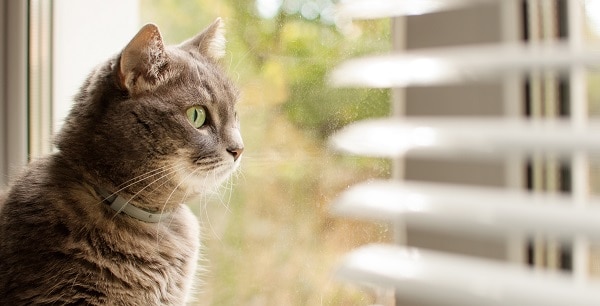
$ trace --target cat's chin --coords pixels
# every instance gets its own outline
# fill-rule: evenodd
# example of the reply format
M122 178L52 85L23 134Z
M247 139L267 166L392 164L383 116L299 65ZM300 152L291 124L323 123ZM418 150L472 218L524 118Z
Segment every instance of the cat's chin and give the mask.
M222 166L214 169L207 172L199 171L185 175L181 182L181 186L191 195L195 194L196 195L206 193L212 193L227 180L238 167L239 163L236 163L230 166Z
M188 193L194 194L196 195L206 193L211 193L215 192L217 188L223 184L229 177L229 175L223 175L212 177L209 176L205 177L195 177L190 179L185 183L186 187Z

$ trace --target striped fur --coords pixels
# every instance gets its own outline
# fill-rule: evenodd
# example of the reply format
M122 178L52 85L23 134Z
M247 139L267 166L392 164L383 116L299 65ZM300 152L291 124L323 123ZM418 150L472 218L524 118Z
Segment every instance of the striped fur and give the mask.
M13 183L5 195L0 195L0 305L184 305L191 295L200 248L198 222L187 206L180 204L190 197L211 192L239 166L240 158L232 158L232 150L240 151L243 147L234 108L238 95L237 90L221 71L214 55L214 41L221 42L221 21L217 20L197 37L179 46L164 46L157 28L153 25L145 26L122 52L93 71L81 88L72 110L56 140L58 151L31 163ZM159 223L147 223L113 211L97 193L99 187L131 200L129 204L150 211L171 213L171 217ZM196 130L186 119L186 109L194 105L203 105L209 112L209 121L205 127Z

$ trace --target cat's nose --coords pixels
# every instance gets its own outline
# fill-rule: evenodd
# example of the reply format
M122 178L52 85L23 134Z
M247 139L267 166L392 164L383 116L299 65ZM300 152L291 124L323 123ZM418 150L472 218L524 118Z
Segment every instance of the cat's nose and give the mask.
M231 148L227 149L227 153L228 152L233 156L234 160L235 161L239 160L238 159L241 155L244 149L245 148L239 147L241 148Z

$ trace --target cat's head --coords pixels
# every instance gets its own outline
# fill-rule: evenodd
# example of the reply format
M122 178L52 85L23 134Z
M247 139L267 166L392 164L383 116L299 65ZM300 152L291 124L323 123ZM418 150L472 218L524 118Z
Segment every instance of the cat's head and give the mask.
M165 46L158 28L151 24L145 25L119 54L93 71L81 88L74 105L56 141L61 154L90 179L112 191L120 190L142 202L177 202L187 195L208 191L221 183L238 167L243 148L235 106L238 99L238 91L222 70L218 61L224 54L225 42L221 20L217 19L200 34L176 46Z

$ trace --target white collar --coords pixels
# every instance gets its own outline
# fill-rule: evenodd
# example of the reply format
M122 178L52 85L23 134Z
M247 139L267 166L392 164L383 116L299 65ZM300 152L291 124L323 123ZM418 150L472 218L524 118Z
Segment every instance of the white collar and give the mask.
M112 209L118 213L122 212L131 217L145 222L152 223L157 223L165 219L171 215L170 213L152 213L137 207L133 205L126 200L118 194L112 194L103 189L97 188L96 190Z

